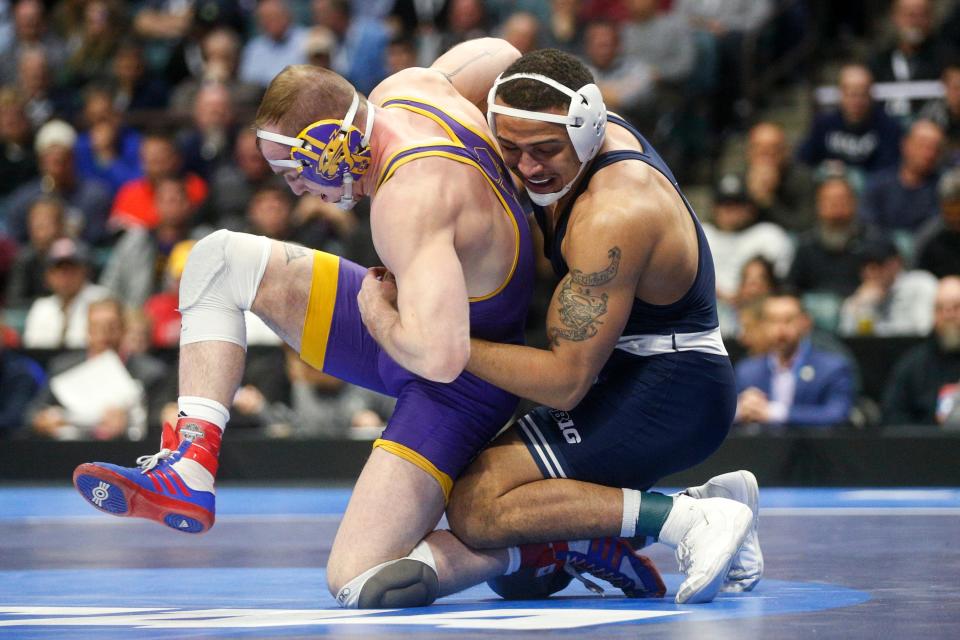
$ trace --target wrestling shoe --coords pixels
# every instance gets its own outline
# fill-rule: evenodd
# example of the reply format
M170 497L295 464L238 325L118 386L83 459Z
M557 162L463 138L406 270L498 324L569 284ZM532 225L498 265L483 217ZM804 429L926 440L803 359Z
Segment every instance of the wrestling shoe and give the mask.
M757 480L751 472L742 470L715 476L703 485L687 488L684 493L696 499L719 497L731 499L746 505L753 513L752 525L742 545L733 558L721 591L728 592L751 591L761 579L764 568L764 561L758 538L759 500L759 490Z
M589 540L574 541L567 543L554 543L557 559L565 561L564 569L582 582L592 591L599 594L603 594L603 589L582 575L587 574L605 581L622 591L628 598L647 598L662 597L667 590L658 570L650 559L636 552L627 541L621 538L606 537Z
M222 433L220 428L214 424L194 418L180 418L175 428L165 423L163 430L161 449L158 453L137 458L138 468L130 468L99 462L80 464L73 473L73 482L82 497L99 510L118 516L147 518L184 533L203 533L213 526L215 518L215 496L214 481L218 465L218 455Z
M659 541L675 548L678 562L686 578L679 588L675 598L678 604L711 602L718 593L728 572L733 557L741 547L750 530L754 515L748 507L738 502L723 498L709 498L697 499L684 495L678 495L659 535Z
M508 600L520 600L543 599L566 588L574 577L564 570L565 560L558 560L555 545L562 545L566 548L566 543L544 543L520 545L520 567L516 572L489 580L487 584L495 593Z

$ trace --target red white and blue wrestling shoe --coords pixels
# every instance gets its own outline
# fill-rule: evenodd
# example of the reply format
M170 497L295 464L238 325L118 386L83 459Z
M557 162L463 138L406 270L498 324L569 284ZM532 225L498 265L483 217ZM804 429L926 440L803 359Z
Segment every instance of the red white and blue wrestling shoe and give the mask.
M614 537L602 538L555 544L557 559L565 561L564 569L582 582L593 592L603 594L603 589L583 576L587 574L605 581L618 588L629 598L662 598L666 592L666 587L658 570L649 558L636 552L625 539Z
M666 591L661 575L649 558L638 553L622 538L607 537L591 540L521 545L521 565L517 572L488 581L488 586L505 599L543 599L565 588L574 577L581 581L594 593L603 594L605 590L583 575L587 574L605 581L622 590L627 597L634 598L662 597Z
M203 533L213 526L215 519L215 496L214 481L218 466L218 456L222 433L217 425L198 419L180 417L175 428L164 424L161 449L157 454L137 458L138 468L128 468L102 462L86 463L78 466L73 475L74 485L83 497L97 509L117 516L145 518L159 522L175 530L187 533Z

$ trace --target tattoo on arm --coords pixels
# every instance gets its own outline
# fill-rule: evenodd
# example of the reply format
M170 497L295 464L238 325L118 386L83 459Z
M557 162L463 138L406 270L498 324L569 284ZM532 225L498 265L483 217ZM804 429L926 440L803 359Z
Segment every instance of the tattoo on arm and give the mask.
M490 57L491 53L487 51L484 51L466 61L453 71L449 72L439 71L451 84L454 76L455 76L467 67L483 57Z
M311 252L302 246L285 243L283 245L286 258L286 263L288 264L297 259L310 256Z
M607 312L608 293L595 295L590 288L609 283L616 276L619 266L621 255L620 247L613 247L607 253L612 262L603 270L587 274L575 269L564 278L558 297L560 319L564 327L550 326L548 333L551 344L558 345L561 339L577 342L586 340L596 335L598 331L598 325L603 324L599 318Z

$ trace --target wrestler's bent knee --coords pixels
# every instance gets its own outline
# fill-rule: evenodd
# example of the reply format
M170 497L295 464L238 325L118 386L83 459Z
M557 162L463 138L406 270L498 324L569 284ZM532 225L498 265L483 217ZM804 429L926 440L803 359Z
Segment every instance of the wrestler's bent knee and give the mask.
M432 552L426 542L421 542L407 557L382 563L364 572L337 589L334 595L339 605L344 608L374 609L420 607L430 605L439 595L439 581ZM330 580L329 585L332 589L336 583Z

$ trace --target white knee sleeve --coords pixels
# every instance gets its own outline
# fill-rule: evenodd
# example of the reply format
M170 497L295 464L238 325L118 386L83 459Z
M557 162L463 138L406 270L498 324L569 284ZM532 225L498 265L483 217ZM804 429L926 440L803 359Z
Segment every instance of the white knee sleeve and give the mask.
M251 308L270 256L270 240L265 237L220 230L205 237L196 244L190 253L181 278L179 297L179 310L182 316L180 345L210 340L231 342L246 349L246 331L243 312Z

